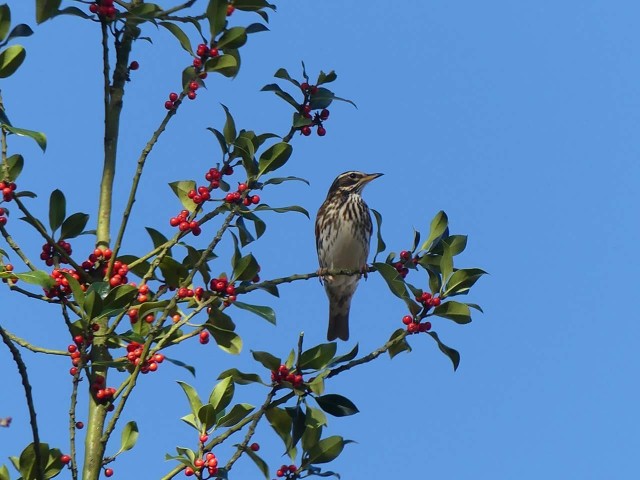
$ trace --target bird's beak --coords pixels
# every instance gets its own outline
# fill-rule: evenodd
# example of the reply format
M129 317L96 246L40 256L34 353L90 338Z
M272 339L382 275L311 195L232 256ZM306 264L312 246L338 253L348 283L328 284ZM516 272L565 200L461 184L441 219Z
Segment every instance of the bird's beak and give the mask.
M374 173L372 174L368 174L363 177L361 181L362 183L366 184L375 179L383 175L383 173Z

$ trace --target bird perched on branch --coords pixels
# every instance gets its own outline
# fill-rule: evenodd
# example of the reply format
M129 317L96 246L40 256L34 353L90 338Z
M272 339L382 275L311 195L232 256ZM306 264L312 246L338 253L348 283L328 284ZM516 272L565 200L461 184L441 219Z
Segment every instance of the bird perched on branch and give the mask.
M337 338L344 340L349 339L349 317L350 305L361 275L323 275L323 272L339 270L359 270L365 274L371 235L373 230L370 210L361 195L364 188L368 183L382 175L381 173L368 174L357 171L349 171L339 175L334 181L329 189L327 197L317 213L315 226L316 244L321 274L324 280L324 286L330 303L327 339L331 341Z

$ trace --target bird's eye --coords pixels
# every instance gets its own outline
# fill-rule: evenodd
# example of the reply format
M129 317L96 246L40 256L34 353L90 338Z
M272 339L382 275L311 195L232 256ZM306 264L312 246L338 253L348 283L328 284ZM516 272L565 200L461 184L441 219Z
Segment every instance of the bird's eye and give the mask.
M350 179L356 179L357 177L358 176L354 173L351 173L349 176Z

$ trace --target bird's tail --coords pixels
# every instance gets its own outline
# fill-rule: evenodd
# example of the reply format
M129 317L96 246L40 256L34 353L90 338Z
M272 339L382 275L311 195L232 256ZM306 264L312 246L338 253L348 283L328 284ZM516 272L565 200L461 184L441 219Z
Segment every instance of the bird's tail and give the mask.
M329 321L327 335L327 340L332 341L338 338L345 341L349 339L349 315L350 305L342 306L338 307L331 306L329 314Z

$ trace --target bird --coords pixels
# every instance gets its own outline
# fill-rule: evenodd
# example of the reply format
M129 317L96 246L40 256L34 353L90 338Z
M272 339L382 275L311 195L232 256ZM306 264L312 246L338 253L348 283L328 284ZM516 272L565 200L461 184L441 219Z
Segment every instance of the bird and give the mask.
M382 175L382 173L369 174L358 171L347 171L337 176L330 187L326 198L317 213L315 225L316 245L320 269L319 273L329 300L329 317L327 340L332 341L338 338L345 341L349 339L349 316L351 301L357 287L361 275L330 275L325 272L340 270L361 270L366 276L366 267L373 227L369 208L361 196L363 189L368 183Z

